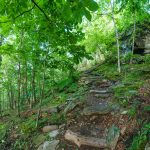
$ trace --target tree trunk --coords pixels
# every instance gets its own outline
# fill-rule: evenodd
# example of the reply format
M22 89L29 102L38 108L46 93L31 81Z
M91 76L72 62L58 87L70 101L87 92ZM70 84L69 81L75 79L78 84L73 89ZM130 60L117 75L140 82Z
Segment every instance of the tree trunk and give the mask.
M19 61L18 68L18 106L17 104L18 108L18 115L20 118L20 96L21 92L20 94L21 90L21 68L20 63Z
M28 95L28 70L27 61L25 64L25 95L27 96L25 96L28 103L29 106L30 104L30 99Z
M12 109L12 105L11 94L9 86L7 90L9 105L9 108Z
M2 107L1 94L1 90L0 92L0 116L2 116Z
M118 71L120 74L121 70L120 59L120 52L119 39L118 31L117 27L114 16L114 0L113 0L109 3L111 3L112 14L112 18L114 26L116 37L116 42L117 50L118 64Z
M33 103L37 102L36 101L36 95L35 82L35 66L33 66L32 75L32 89Z
M42 89L42 93L40 99L39 108L37 116L36 127L37 129L39 120L40 117L42 104L42 100L44 99L45 95L44 96L45 83L44 85L45 79L45 63L44 61L43 70L43 76Z
M10 87L9 91L10 89L11 101L12 105L12 109L15 109L14 100L14 95L13 90L12 83L10 83Z
M134 52L134 48L135 38L136 26L136 16L134 12L133 18L134 24L133 29L133 33L132 46L132 55Z

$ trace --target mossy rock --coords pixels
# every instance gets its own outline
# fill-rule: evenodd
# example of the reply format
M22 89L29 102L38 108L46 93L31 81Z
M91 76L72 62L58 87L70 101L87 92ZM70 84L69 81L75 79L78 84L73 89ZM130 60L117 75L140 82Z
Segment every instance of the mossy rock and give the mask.
M38 135L37 135L33 137L33 143L35 146L39 146L40 145L46 140L46 136L42 134Z

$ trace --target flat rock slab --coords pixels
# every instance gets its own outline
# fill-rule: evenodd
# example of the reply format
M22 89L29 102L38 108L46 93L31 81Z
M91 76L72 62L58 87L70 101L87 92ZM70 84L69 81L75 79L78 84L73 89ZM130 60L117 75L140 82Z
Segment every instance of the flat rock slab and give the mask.
M56 150L57 145L58 147L59 141L60 140L54 140L52 141L45 141L44 144L40 145L38 149L36 150Z
M42 131L45 133L58 129L58 126L56 125L51 125L43 127Z
M81 135L77 133L70 131L72 130L67 130L64 136L66 140L70 141L74 143L79 147L84 146L82 145L95 147L102 148L107 148L107 144L105 139L101 139L93 137L89 137Z
M97 115L95 114L100 115L104 115L110 113L112 111L112 107L108 106L110 105L104 104L102 102L102 104L91 106L84 108L83 113L83 115Z

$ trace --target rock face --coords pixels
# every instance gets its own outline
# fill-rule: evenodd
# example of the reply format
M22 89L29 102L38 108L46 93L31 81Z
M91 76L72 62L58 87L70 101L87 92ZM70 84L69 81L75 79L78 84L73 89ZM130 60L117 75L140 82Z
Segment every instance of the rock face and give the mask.
M49 125L51 126L47 126L43 127L42 131L45 133L58 129L58 126L56 125Z
M146 55L148 52L150 55L150 34L147 34L145 41L145 51Z
M136 32L137 30L136 35L134 45L134 49L133 53L136 54L142 54L140 55L146 54L150 54L150 31L148 27L149 27L149 23L147 22L142 23L144 24L136 24ZM123 52L123 53L127 54L125 53L131 52L132 48L132 44L130 38L132 38L132 32L131 27L127 29L121 36L121 48ZM139 32L138 29L139 29L140 29Z
M59 144L59 140L55 140L51 141L47 141L43 143L45 144L40 145L38 149L36 150L56 150L56 148L58 145Z

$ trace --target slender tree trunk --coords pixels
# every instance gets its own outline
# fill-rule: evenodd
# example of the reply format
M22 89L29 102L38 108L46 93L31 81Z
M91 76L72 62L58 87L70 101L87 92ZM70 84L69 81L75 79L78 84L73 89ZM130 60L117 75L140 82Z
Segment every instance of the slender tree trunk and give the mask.
M2 111L4 114L5 106L5 89L3 92L3 98L2 107Z
M45 83L44 85L45 79L45 63L44 61L43 69L43 73L42 86L42 93L40 99L39 108L37 116L36 127L38 127L38 124L41 113L42 101L44 99L45 95L44 96Z
M12 109L16 108L15 107L14 102L14 95L12 85L11 83L10 88L11 97L12 105Z
M42 91L41 86L40 77L39 75L38 80L39 92L39 98L43 97L42 96Z
M2 107L1 94L1 90L0 92L0 116L2 116Z
M30 83L29 87L30 85L29 90L29 97L27 97L31 100L29 100L30 102L29 106L30 104L30 108L32 108L32 91L31 93L32 89L32 82L31 79L29 85Z
M33 103L37 102L36 101L36 95L35 82L35 66L33 64L32 77L32 89Z
M7 91L9 104L9 108L12 109L12 104L11 95L10 88L8 88Z
M21 90L21 68L20 63L19 61L18 68L18 106L17 104L18 108L18 115L20 118L20 100L21 96L20 98Z
M136 14L134 12L133 18L134 24L133 29L133 33L132 46L132 55L134 52L134 48L135 38L136 26Z
M114 26L116 37L116 42L117 50L118 64L118 71L120 74L121 70L120 59L120 52L119 39L118 31L117 27L114 16L114 0L113 0L109 3L111 3L112 14L112 18Z
M25 90L26 100L28 101L28 105L30 105L30 99L28 95L28 68L27 63L26 61L25 68Z

